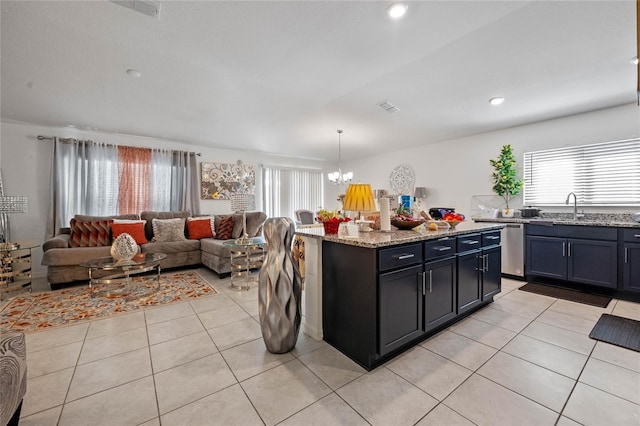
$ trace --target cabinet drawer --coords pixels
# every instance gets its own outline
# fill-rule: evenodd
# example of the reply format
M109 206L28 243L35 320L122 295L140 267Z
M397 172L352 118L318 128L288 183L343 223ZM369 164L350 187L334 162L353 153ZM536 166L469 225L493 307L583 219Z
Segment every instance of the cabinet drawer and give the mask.
M497 230L498 231L494 231L483 233L482 236L482 246L484 247L496 245L499 245L501 241L501 231Z
M440 257L452 255L456 253L456 239L447 237L446 238L440 239L434 241L426 242L424 247L425 251L425 260L430 260L435 259Z
M640 243L640 229L636 228L634 229L624 229L623 232L623 240L627 242L636 242Z
M482 239L481 234L470 234L468 235L464 235L457 238L457 250L459 253L468 251L473 250L480 249L482 245Z
M422 262L422 243L412 244L386 249L379 250L379 271L384 271L414 264Z

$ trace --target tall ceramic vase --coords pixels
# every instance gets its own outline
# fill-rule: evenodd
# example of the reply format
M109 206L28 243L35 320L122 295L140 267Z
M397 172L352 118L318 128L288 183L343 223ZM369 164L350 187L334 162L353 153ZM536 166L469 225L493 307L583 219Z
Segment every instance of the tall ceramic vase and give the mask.
M301 319L301 275L292 255L292 241L295 229L294 223L291 219L284 217L266 219L263 230L266 241L266 252L263 264L259 273L259 316L263 338L268 351L274 353L286 353L294 348L297 340Z

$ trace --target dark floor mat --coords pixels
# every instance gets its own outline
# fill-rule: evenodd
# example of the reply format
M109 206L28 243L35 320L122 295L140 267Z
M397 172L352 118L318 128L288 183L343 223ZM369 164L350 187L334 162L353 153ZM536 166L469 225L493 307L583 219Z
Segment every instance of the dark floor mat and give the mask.
M590 333L589 337L593 339L602 341L636 351L640 353L640 321L607 314L602 314L600 318Z
M562 288L534 283L528 283L518 289L520 290L542 295L548 296L571 301L604 308L611 302L611 297L604 296L575 290Z

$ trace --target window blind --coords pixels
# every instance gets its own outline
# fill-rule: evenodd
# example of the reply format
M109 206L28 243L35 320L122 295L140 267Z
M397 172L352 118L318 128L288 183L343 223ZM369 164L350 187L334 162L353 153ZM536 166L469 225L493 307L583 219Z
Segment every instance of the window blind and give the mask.
M569 193L574 191L579 205L598 206L640 206L640 138L627 140L530 152L524 152L524 205L549 206L564 205Z
M268 217L289 217L295 221L295 211L299 209L305 209L317 211L324 201L324 183L323 174L321 170L289 168L273 166L263 166L263 206Z

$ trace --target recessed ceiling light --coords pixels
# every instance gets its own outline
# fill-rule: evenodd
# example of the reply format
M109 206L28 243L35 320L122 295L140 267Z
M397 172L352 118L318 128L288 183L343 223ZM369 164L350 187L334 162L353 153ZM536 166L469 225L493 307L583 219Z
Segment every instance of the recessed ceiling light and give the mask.
M388 7L387 11L390 17L391 17L395 19L402 17L406 12L409 6L403 3L395 3Z
M503 103L505 99L502 97L494 97L490 99L489 98L489 103L492 105L496 106L501 104Z
M639 60L638 56L636 56L632 58L630 62L635 65L638 65L639 64Z
M142 73L137 70L133 69L128 69L126 72L130 77L137 78L141 77Z

